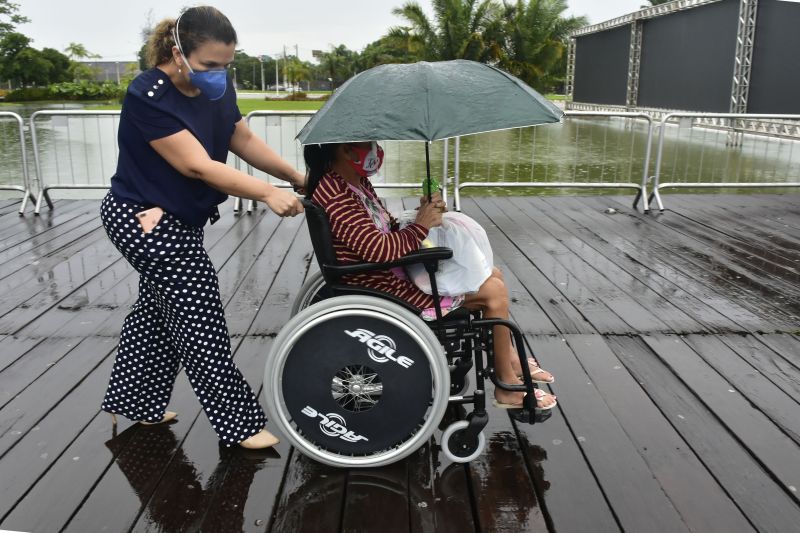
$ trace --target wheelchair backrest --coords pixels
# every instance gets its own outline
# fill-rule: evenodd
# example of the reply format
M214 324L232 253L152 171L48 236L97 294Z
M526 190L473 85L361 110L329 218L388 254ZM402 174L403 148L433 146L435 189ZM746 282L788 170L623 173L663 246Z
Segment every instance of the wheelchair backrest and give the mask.
M312 200L302 199L304 207L313 249L319 266L326 283L331 284L338 283L338 277L334 278L324 267L324 265L337 265L330 224L327 214L322 207L317 204Z

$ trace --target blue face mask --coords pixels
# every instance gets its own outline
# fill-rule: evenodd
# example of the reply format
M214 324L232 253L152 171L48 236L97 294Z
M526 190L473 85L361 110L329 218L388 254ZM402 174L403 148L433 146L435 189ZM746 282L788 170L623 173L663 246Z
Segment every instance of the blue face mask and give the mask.
M189 74L190 82L212 101L220 100L225 94L227 87L227 71L224 69L211 70L199 72L195 72L191 67L183 52L178 35L178 26L180 18L176 22L176 27L173 31L173 35L180 54L189 70Z
M221 99L225 94L227 86L227 70L212 70L200 72L194 72L189 66L189 77L192 84L196 87L212 101Z

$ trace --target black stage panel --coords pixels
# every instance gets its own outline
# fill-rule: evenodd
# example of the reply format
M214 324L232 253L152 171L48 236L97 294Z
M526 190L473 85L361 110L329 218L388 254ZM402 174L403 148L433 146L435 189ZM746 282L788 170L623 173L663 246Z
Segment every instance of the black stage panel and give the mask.
M624 26L605 31L578 37L576 41L576 57L573 101L577 102L612 105L626 105L627 77L630 40L630 26Z
M738 0L725 0L721 2L699 7L644 21L638 102L638 106L692 111L729 112L735 52L739 4Z
M748 108L748 113L767 113L800 114L800 3L772 0L760 0L756 23L756 33Z

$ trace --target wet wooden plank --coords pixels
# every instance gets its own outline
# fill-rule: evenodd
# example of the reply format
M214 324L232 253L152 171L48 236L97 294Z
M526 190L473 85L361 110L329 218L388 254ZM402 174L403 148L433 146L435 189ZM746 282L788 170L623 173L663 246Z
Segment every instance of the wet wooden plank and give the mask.
M75 416L76 432L81 427L82 413L76 405L74 411L62 406L66 397L72 397L78 389L83 390L88 379L94 383L98 369L109 367L109 356L117 341L113 338L87 338L79 343L77 347L73 344L65 349L76 351L71 358L62 358L56 366L58 368L49 373L49 378L36 381L6 403L0 411L0 452L1 464L6 462L5 458L10 449L16 450L32 437L31 432L39 431L45 421L58 427L70 423L70 419L54 420L54 413L63 407L70 416ZM95 396L88 405L95 406L100 399ZM63 436L59 434L53 443L61 443ZM52 456L54 452L50 449L47 455ZM104 391L104 386L98 390Z
M0 331L13 333L37 316L42 309L48 307L68 294L87 279L98 274L110 265L119 260L119 253L106 244L107 239L99 230L95 230L86 238L91 241L88 245L80 239L72 243L72 245L40 260L38 265L22 270L0 281L0 290L5 290L5 298L0 303Z
M686 335L684 340L707 364L713 368L744 397L753 407L761 412L798 444L800 444L800 419L797 415L800 408L800 398L783 390L762 373L759 366L754 366L747 356L740 357L738 351L733 348L742 337L731 335L720 336ZM800 372L793 372L791 376L795 382L800 376ZM771 351L762 346L762 353ZM764 353L765 358L770 356Z
M50 228L57 227L57 221L71 218L76 214L69 212L75 210L85 210L86 206L79 206L80 202L67 202L62 200L54 201L54 203L57 207L58 212L53 214L38 217L34 217L29 213L22 217L18 215L9 214L3 217L3 223L0 227L0 250L31 238L37 231L44 231ZM65 218L56 218L56 215L60 217L67 217Z
M0 516L5 516L36 481L84 429L98 413L96 406L99 391L102 391L109 375L112 361L109 355L113 347L113 339L104 339L107 343L100 342L96 349L104 359L102 363L89 372L85 371L83 380L73 378L66 387L69 391L66 395L62 393L63 399L48 412L46 418L39 415L32 417L36 425L30 428L23 435L11 435L15 430L3 433L0 460ZM4 416L16 414L20 417L25 416L8 405L3 411ZM32 399L23 405L27 411L36 405L36 401ZM13 440L17 444L9 450L8 443Z
M117 253L117 259L97 275L91 277L58 300L44 298L35 305L40 309L40 313L18 330L19 334L47 337L60 336L81 336L104 333L96 329L100 322L112 324L112 329L106 333L112 335L116 334L125 315L138 294L138 275L128 263ZM222 238L238 221L231 219L223 219L223 221L210 227L206 234L206 247L213 256L227 259L232 252L227 253L223 247L218 247ZM113 245L106 239L105 245L113 251Z
M512 217L500 206L491 199L487 199L479 204L484 211L508 236L525 256L529 258L573 304L577 306L597 330L603 333L620 333L631 330L660 331L667 329L666 324L640 304L619 290L604 274L571 253L535 224L528 219L522 224L516 217Z
M565 417L581 448L622 530L629 531L662 531L667 532L688 531L687 525L674 505L664 492L653 472L608 405L598 387L586 373L565 341L560 337L527 337L543 368L551 371L557 380L551 387L559 398L558 412L552 415Z
M576 332L587 333L596 331L588 319L570 299L534 264L517 249L509 239L483 212L473 200L467 198L464 202L464 212L480 223L486 230L493 248L494 255L498 258L503 270L512 274L517 278L555 327L562 332ZM528 320L523 320L520 314L519 326L527 333L537 333L546 331L546 322L541 320L528 327ZM517 298L522 302L526 301L521 296Z
M383 467L366 469L354 469L348 472L345 490L345 500L342 512L341 533L358 533L364 531L395 531L399 533L410 531L410 506L407 465L404 460Z
M38 379L49 381L45 376L49 371L51 377L60 373L65 365L70 363L63 360L73 352L71 357L80 357L80 351L92 343L85 344L74 341L66 342L62 339L45 339L27 352L13 363L0 372L0 410L8 402ZM82 360L83 364L90 364L90 360Z
M683 339L672 336L654 335L642 337L644 341L665 361L688 386L702 394L703 401L726 425L736 436L784 486L787 491L800 480L800 464L797 460L800 455L800 446L778 428L772 420L757 409L752 409L752 401L737 390L737 386L745 386L744 382L732 383L709 367ZM712 354L712 349L708 348L705 352L708 357L717 360L731 356L730 351L725 349L721 354ZM755 392L753 388L747 387L751 392ZM777 401L775 397L770 398Z
M796 401L800 403L800 342L796 341L792 336L783 334L741 335L726 335L720 339L740 357L747 362L759 373L768 379L776 386Z
M58 531L69 519L72 514L79 506L102 472L109 468L115 458L114 447L108 447L107 440L112 438L112 428L110 419L107 413L99 412L82 432L58 458L48 470L6 517L0 521L0 527L23 531ZM135 434L134 430L126 431L132 424L124 420L120 420L120 434L115 441L121 446ZM43 512L43 502L47 502L46 512Z
M138 296L138 274L121 258L111 267L116 273L105 278L105 272L69 295L37 320L20 331L32 335L50 336L54 334L53 328L58 328L60 324L65 324L56 331L58 335L63 336L65 329L75 336L98 335L117 335L124 317ZM232 227L239 224L249 227L255 222L250 218L242 219L225 216L218 223L206 228L204 244L219 275L224 264L236 250L236 241L227 237ZM76 308L80 309L77 314L72 310ZM108 246L113 247L109 240Z
M671 283L662 283L644 268L634 272L617 257L608 257L601 252L593 242L589 244L573 233L574 223L560 216L567 209L556 210L544 201L531 201L526 198L509 198L506 200L519 209L520 213L549 233L559 244L553 248L558 251L569 250L584 261L605 274L619 290L640 302L653 312L672 331L702 331L708 328L730 327L732 323L700 303L693 297Z
M674 374L669 366L638 337L615 336L606 338L607 343L645 390L703 463L713 474L742 512L756 529L764 531L788 531L793 529L800 519L800 509L795 499L776 483L774 479L728 429L704 401L709 387L705 384L697 393Z
M664 492L669 498L690 530L709 532L751 531L752 527L718 482L673 427L600 336L594 335L566 335L567 343L587 373L589 378L602 395L604 400L653 473ZM710 336L694 335L693 337L714 338Z
M32 339L26 336L21 336L5 335L0 342L0 372L16 361L42 340L40 339Z
M635 242L644 254L673 267L741 305L752 309L755 314L775 320L775 327L769 327L769 322L765 321L765 331L783 330L794 321L791 314L796 313L800 316L800 305L795 304L780 291L742 276L740 272L720 262L708 247L698 245L696 240L688 238L677 232L661 230L658 218L644 215L628 210L627 214L636 220L636 230L647 236ZM631 231L630 227L619 217L610 217L609 220L616 222L620 232ZM599 206L597 199L587 197L579 199L591 208ZM629 209L619 204L613 204L619 209Z
M744 195L737 201L736 196L724 195L715 198L713 207L707 210L702 207L701 200L691 195L681 196L677 211L687 217L702 219L705 223L716 226L723 221L737 233L746 236L749 241L759 242L779 254L794 258L800 257L800 234L792 229L800 229L800 210L797 205L790 209L776 209L774 201L771 207L764 207L754 204L750 197ZM797 223L796 227L791 224L796 218Z
M599 203L593 202L590 208L583 199L564 198L562 203L543 200L554 209L546 212L557 217L560 204L565 216L574 221L573 230L581 235L596 248L637 274L643 279L653 278L653 274L670 282L672 288L662 285L666 298L672 298L675 293L679 295L688 294L702 304L699 308L684 297L680 299L685 310L695 309L699 320L723 331L743 330L756 331L774 329L775 324L764 320L763 314L750 309L738 298L734 298L717 284L708 283L702 276L707 276L707 270L682 260L675 254L650 239L650 229L639 224L638 219L628 216L628 211L622 211L622 216L616 215L599 216L587 209L595 209ZM563 209L564 203L573 209ZM648 233L640 235L640 229ZM723 316L729 320L726 324Z
M347 470L334 468L313 461L298 453L293 453L287 466L280 497L273 510L271 521L268 531L276 533L289 532L306 533L319 532L321 527L332 531L339 531L342 520L342 509L344 504L346 480L348 475Z
M760 249L739 238L725 235L719 232L709 231L710 228L678 214L670 212L666 212L656 219L661 225L696 241L707 248L719 264L733 271L742 278L746 279L752 284L757 284L796 298L800 298L800 289L797 285L798 273L787 270L786 266L766 259L762 259L752 254L757 253Z
M583 445L562 412L555 412L547 422L532 425L519 423L514 423L528 470L533 480L551 530L560 531L599 531L608 532L621 530L602 488L582 450ZM528 344L544 368L551 369L548 359L558 356L537 342L538 337L527 337ZM558 391L561 377L557 375L553 387ZM570 402L569 393L562 401Z
M196 400L190 392L186 394L190 397L195 405L195 409L197 409ZM216 437L214 437L213 442L217 443L216 442ZM117 329L119 327L119 323L117 323L116 325ZM107 379L107 373L106 376L103 377L106 379ZM175 399L175 395L173 395L173 399ZM110 242L109 245L110 247ZM177 388L176 391L178 390Z
M10 238L0 247L0 268L5 272L5 263L18 256L27 253L33 257L37 248L59 237L68 231L93 222L97 215L74 207L61 214L51 227L34 228L32 224L22 229L19 234L20 238L14 242L9 242Z
M199 407L184 373L179 373L170 405L178 414L177 421L171 424L146 427L135 424L126 429L133 435L123 441L116 439L107 440L105 444L114 455L114 460L106 470L94 472L93 483L83 490L84 498L79 508L73 510L61 523L62 531L119 531L128 530L146 505L166 466L176 453L180 455L180 444L194 423Z
M469 472L480 531L513 532L523 531L536 532L548 532L545 515L536 492L535 485L527 470L526 463L520 448L516 432L507 412L491 406L491 400L494 396L494 387L490 381L486 381L486 395L488 402L489 421L484 431L486 439L486 446L483 453L469 464Z
M269 451L236 449L226 449L221 452L228 455L223 482L217 484L212 500L205 510L205 516L200 527L202 531L226 533L230 531L255 532L265 531L272 513L274 504L282 488L282 479L288 462L295 451L284 441Z
M466 467L461 464L451 463L442 453L437 443L441 441L441 430L437 430L432 439L406 460L408 472L410 523L410 532L415 533L467 533L477 531L472 511L473 507Z
M800 239L792 236L791 232L781 231L777 232L772 229L766 229L757 225L758 216L730 212L716 206L703 208L697 200L690 197L682 200L679 208L670 210L685 218L714 231L722 233L728 237L736 239L735 244L737 248L746 251L744 258L759 266L765 263L770 263L787 270L791 273L797 273L796 265L793 260L800 258Z
M276 334L289 318L289 312L302 283L307 256L312 247L307 236L307 229L303 218L296 217L282 222L281 226L264 247L248 278L240 287L226 313L229 329L232 335L250 334L255 335L265 335Z

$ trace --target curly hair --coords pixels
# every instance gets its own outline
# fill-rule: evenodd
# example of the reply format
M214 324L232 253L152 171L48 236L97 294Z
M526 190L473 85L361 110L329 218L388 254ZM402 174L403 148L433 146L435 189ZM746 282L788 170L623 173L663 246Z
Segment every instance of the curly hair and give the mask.
M201 6L185 9L177 19L165 19L158 23L149 36L146 49L146 57L148 66L152 67L172 61L172 47L176 45L173 32L179 19L179 37L183 53L188 57L196 48L208 41L218 41L226 44L237 43L237 35L235 30L227 17L214 7L208 6Z

